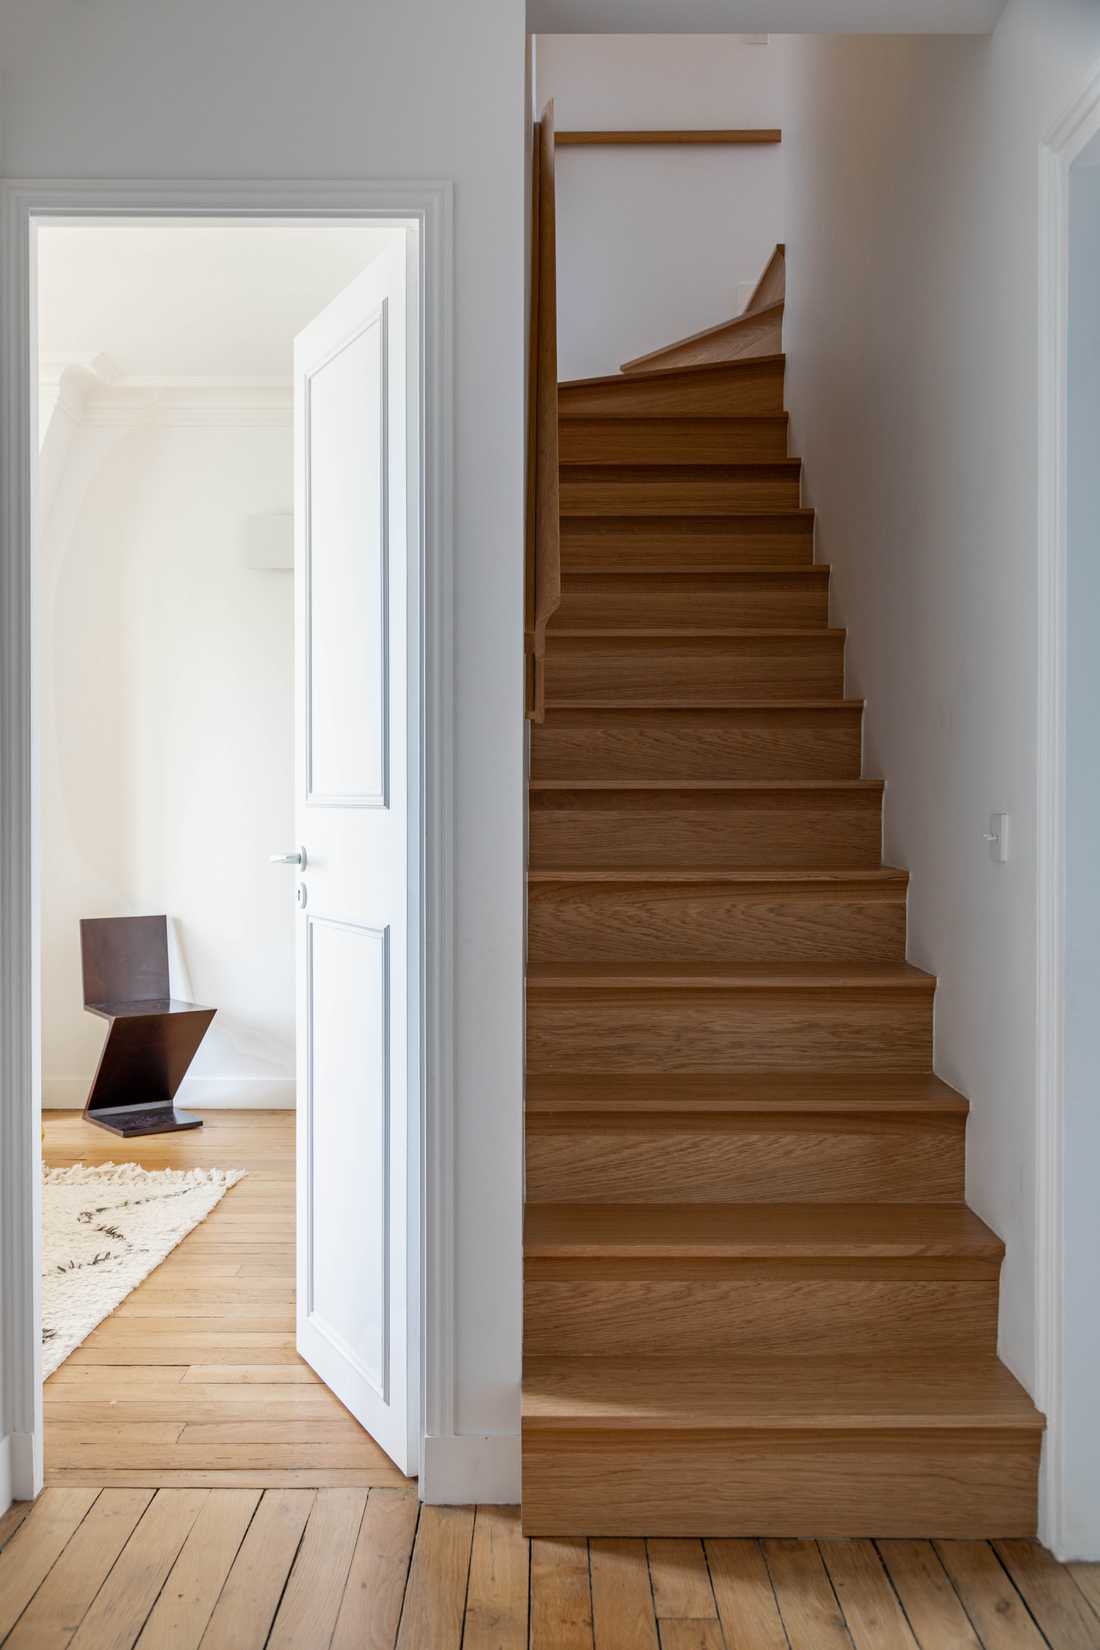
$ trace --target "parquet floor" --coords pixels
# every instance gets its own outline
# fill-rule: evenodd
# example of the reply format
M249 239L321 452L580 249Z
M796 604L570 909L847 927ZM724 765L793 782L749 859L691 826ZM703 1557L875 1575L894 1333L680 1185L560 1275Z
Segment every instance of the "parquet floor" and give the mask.
M0 1522L0 1644L11 1650L299 1650L613 1650L975 1650L1094 1650L1100 1643L1100 1566L1059 1566L1034 1543L745 1541L523 1540L515 1508L419 1507L414 1488L229 1489L71 1488L49 1488L28 1516L22 1508Z
M64 1112L47 1121L47 1160L53 1164L125 1156L153 1166L199 1163L246 1167L250 1175L46 1384L48 1488L34 1507L18 1506L0 1520L0 1644L7 1650L502 1650L1044 1650L1100 1650L1100 1566L1058 1564L1034 1542L524 1540L515 1508L420 1507L415 1490L296 1357L293 1347L293 1126L288 1113L213 1114L203 1131L123 1145Z
M296 1354L294 1320L294 1114L286 1111L209 1112L202 1129L124 1141L68 1112L46 1113L44 1155L49 1166L129 1160L150 1168L212 1166L249 1171L221 1203L63 1364L44 1386L47 1483L54 1486L287 1488L405 1486L405 1477Z

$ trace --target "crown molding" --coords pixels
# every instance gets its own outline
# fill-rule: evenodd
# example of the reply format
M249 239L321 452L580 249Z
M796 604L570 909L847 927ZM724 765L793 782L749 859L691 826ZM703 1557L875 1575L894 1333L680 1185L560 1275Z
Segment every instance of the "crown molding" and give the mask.
M64 364L55 358L45 363L39 377L40 389L57 390L57 408L77 425L94 427L196 427L289 429L292 421L292 392L290 384L279 382L192 377L151 380L114 380L103 378L98 356L93 363L82 357Z

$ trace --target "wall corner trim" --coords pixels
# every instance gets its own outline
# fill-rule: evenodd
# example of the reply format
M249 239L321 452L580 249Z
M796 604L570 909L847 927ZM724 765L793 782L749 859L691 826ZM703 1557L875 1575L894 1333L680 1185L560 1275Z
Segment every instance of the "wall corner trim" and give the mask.
M1036 1107L1035 1399L1047 1420L1040 1476L1039 1537L1059 1559L1079 1556L1065 1551L1063 1311L1064 1279L1064 1112L1066 636L1067 629L1068 501L1067 441L1069 309L1069 174L1072 163L1100 129L1100 69L1095 69L1082 93L1051 130L1039 148L1038 295L1037 711L1037 890Z

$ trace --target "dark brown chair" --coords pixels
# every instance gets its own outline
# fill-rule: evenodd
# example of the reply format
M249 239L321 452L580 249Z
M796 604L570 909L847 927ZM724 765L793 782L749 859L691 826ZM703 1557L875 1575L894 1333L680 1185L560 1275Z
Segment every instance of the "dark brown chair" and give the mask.
M217 1010L170 997L166 915L80 920L85 1010L108 1021L108 1034L84 1109L84 1119L126 1137L200 1127L202 1118L174 1110L174 1097Z

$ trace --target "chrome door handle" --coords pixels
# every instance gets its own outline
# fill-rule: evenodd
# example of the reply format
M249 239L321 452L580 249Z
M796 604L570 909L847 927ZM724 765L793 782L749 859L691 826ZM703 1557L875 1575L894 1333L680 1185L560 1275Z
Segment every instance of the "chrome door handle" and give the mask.
M269 856L269 862L275 864L286 864L296 866L304 870L307 862L306 848L302 847L295 851L288 853L274 854Z

